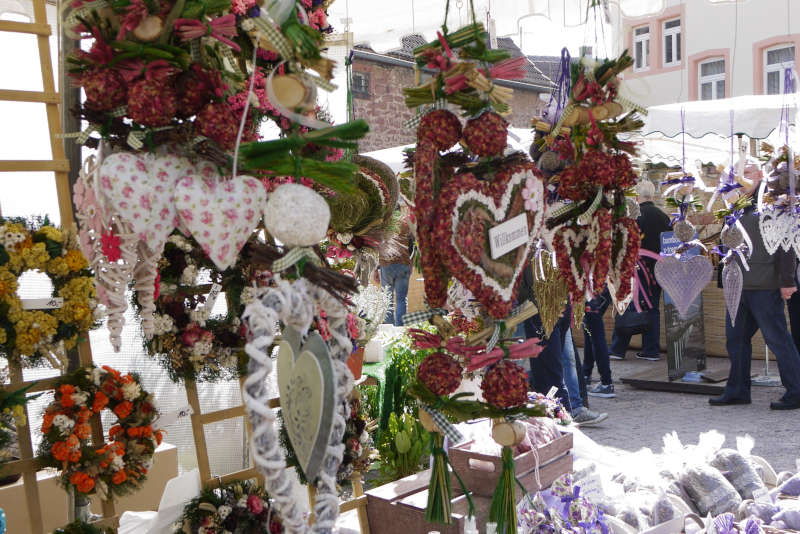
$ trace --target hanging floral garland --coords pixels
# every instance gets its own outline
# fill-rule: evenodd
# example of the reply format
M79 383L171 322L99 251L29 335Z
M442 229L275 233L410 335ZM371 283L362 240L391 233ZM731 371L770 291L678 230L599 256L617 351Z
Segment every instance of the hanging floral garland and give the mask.
M158 265L158 288L155 300L154 335L144 343L149 354L157 359L173 381L190 380L212 380L241 376L246 371L245 330L239 318L245 305L252 299L256 284L260 281L259 274L241 259L236 264L221 272L193 239L176 232L169 237ZM211 316L212 309L218 297L227 300L227 311L221 315ZM208 283L198 285L199 278ZM134 291L134 303L139 292Z
M44 224L37 229L30 229L20 222L0 219L0 353L13 360L35 365L48 361L56 367L66 364L66 351L75 347L79 339L86 337L89 330L96 325L96 294L87 260L79 249L76 236L53 226L45 219ZM36 271L46 274L52 283L53 292L45 302L31 305L18 297L19 279L26 271Z
M56 381L54 400L46 407L41 428L43 438L38 451L46 465L61 469L60 484L83 494L97 494L104 500L127 494L139 488L151 466L155 448L162 442L163 432L152 427L158 413L153 396L143 390L136 375L124 374L107 366L101 368L84 367ZM110 410L117 419L109 429L108 442L101 447L89 445L91 431L89 419L106 409Z
M262 487L247 481L238 481L221 487L205 489L200 495L189 502L184 509L182 518L175 526L174 534L206 534L232 532L246 532L250 534L283 534L284 528L280 516L274 509L267 491Z

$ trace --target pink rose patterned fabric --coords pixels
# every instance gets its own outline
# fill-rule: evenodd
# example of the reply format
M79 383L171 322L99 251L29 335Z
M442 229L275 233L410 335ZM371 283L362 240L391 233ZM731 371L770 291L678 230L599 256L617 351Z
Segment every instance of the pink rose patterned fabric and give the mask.
M223 180L211 163L198 164L196 171L185 175L178 183L175 189L175 206L178 212L181 226L186 228L201 246L204 251L221 271L234 264L239 252L258 225L266 198L265 188L257 179L247 176L238 176L234 179Z
M194 170L188 159L171 155L136 154L121 152L110 155L103 162L100 170L99 191L106 213L116 214L153 253L160 253L170 233L174 230L178 223L177 213L173 199L175 184L181 177Z

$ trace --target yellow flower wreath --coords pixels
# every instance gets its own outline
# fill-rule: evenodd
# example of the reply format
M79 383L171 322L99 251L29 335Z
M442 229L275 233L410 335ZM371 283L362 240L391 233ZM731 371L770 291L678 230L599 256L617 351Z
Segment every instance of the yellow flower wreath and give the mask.
M28 363L35 364L46 359L56 364L53 354L63 359L65 350L71 349L95 325L96 293L91 272L87 261L79 249L74 235L45 223L39 229L31 230L21 223L0 220L0 354L19 360L24 356ZM17 291L19 287L18 279L25 271L39 271L49 276L53 286L52 298L62 298L63 302L60 307L44 309L25 309Z

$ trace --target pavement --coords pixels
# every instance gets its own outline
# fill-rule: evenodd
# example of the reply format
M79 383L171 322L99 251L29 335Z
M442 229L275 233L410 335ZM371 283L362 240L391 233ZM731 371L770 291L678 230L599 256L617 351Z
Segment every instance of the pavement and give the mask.
M752 405L712 407L708 404L708 395L662 392L637 389L621 383L620 378L639 373L655 366L662 367L666 376L666 361L663 353L660 361L654 362L636 359L634 352L629 352L625 360L611 362L616 398L609 399L590 397L590 410L609 413L608 419L597 426L581 427L587 436L603 445L633 452L647 446L657 453L661 451L664 434L676 431L683 444L696 443L700 433L715 429L726 436L725 446L735 448L737 436L750 435L755 439L753 454L764 457L776 471L797 470L796 462L800 457L800 410L776 411L769 409L769 403L780 398L785 390L781 387L752 386ZM763 361L753 361L753 371L762 372ZM777 374L774 362L770 362L770 373Z

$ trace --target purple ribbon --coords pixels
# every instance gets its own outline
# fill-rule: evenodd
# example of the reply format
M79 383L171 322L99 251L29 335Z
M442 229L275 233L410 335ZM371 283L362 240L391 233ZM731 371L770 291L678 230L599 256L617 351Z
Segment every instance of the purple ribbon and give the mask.
M550 99L544 113L544 118L554 125L557 123L563 110L566 106L569 99L571 88L571 58L568 50L565 46L561 52L561 57L559 77L555 86L551 92ZM555 99L556 105L556 109L552 118L548 116L550 107Z
M695 182L695 178L691 176L684 175L684 176L680 178L676 178L665 180L660 182L662 186L679 185L677 184L693 183Z
M678 204L679 212L677 213L672 213L672 218L670 224L673 225L677 222L681 221L686 219L686 213L688 210L688 203L684 200Z
M724 217L724 221L725 225L730 226L734 226L738 220L743 216L743 210L734 210L731 214Z
M729 174L728 181L720 186L718 190L721 194L725 194L730 192L738 188L742 188L743 186L737 182L734 181L734 172L733 167Z

